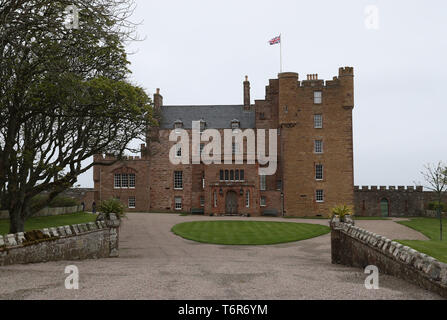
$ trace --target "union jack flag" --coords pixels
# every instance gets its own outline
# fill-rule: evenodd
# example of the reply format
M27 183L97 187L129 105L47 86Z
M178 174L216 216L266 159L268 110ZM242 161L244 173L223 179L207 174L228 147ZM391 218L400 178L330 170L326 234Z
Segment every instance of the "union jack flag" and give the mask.
M274 38L269 41L269 44L272 45L276 44L281 42L281 36L278 36Z

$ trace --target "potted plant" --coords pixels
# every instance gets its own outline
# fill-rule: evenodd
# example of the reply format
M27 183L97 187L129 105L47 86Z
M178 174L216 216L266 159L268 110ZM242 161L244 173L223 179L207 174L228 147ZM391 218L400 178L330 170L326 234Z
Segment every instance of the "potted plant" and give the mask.
M345 205L338 205L331 209L331 221L336 217L338 216L340 222L346 222L347 218L353 215L353 210L352 206L350 206L343 204Z
M101 202L99 208L99 214L96 221L105 220L106 222L110 220L110 216L112 213L115 214L118 219L117 223L119 223L125 216L124 207L120 200L119 200L115 198L111 198L113 199L106 200Z

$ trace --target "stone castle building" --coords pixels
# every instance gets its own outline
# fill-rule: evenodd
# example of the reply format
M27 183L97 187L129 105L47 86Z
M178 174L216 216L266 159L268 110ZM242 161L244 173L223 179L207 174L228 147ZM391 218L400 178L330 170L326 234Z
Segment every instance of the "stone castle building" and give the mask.
M265 100L250 101L250 84L247 77L243 84L243 105L206 105L174 106L164 105L159 88L154 96L154 108L160 116L159 126L148 130L146 145L142 145L140 157L131 157L110 166L94 166L94 198L96 202L114 197L120 199L129 211L148 212L185 212L202 213L206 215L237 214L256 216L265 214L297 216L328 215L331 207L340 204L354 205L352 111L354 106L353 67L339 68L339 74L331 80L318 79L318 75L308 75L307 79L300 81L297 73L287 72L279 74L277 79L271 79L266 87ZM261 165L257 160L254 164L203 164L172 164L169 159L170 150L177 144L168 140L172 130L185 129L191 137L192 121L200 121L201 130L216 129L223 134L223 129L242 130L277 129L276 139L278 148L277 169L274 175L260 175L258 170ZM95 162L110 162L114 158L97 154ZM245 160L247 156L246 146L241 151L233 144L232 153L242 152ZM178 147L175 151L179 157L185 151ZM200 149L205 148L206 143L201 142Z

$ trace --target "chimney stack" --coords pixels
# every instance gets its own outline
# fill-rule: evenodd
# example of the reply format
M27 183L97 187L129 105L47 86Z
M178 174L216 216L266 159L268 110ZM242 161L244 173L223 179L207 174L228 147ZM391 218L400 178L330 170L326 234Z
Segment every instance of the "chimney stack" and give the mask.
M249 110L250 108L250 83L248 80L248 76L245 76L245 80L243 84L244 88L244 110Z
M160 89L158 88L157 87L156 92L154 95L154 106L155 108L159 108L163 106L163 98L160 93Z

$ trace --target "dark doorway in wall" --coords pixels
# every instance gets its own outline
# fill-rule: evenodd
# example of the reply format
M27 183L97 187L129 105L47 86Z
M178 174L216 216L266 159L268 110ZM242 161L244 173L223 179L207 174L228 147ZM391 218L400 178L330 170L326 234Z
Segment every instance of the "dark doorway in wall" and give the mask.
M226 195L226 214L236 215L238 210L237 202L237 196L236 192L232 191L228 191Z
M388 199L384 198L382 198L380 202L380 206L381 212L382 217L388 217L389 215L389 203Z

